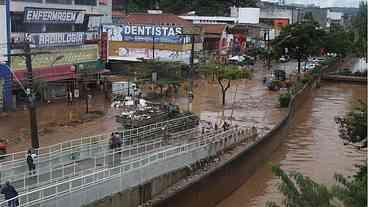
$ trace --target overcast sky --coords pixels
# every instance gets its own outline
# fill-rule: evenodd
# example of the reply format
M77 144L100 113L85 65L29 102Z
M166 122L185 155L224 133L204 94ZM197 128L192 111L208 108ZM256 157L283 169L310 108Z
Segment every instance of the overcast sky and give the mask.
M359 7L359 2L362 0L286 0L284 1L288 4L289 3L308 4L314 4L321 7ZM266 0L264 1L278 2L278 0ZM368 0L363 0L366 1Z

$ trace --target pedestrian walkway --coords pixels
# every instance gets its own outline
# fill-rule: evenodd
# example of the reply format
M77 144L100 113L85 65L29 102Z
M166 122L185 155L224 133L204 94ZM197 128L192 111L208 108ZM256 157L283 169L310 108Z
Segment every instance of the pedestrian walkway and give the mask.
M43 204L40 206L49 206L48 201L56 202L60 195L70 194L70 192L82 190L97 185L104 185L104 183L120 176L125 176L130 172L159 164L168 161L176 166L186 166L201 159L201 156L209 156L208 152L214 156L218 151L230 146L250 136L251 131L233 127L226 131L214 130L203 134L199 133L199 136L195 136L196 132L192 131L185 133L180 133L183 135L188 134L191 139L184 140L174 134L172 137L179 138L180 142L172 142L178 144L165 145L165 147L157 148L154 146L149 147L148 145L136 147L135 153L130 149L128 158L124 158L127 152L112 152L111 154L103 156L102 160L95 159L86 161L85 165L93 163L96 167L103 162L106 164L104 168L96 168L86 173L80 174L76 173L71 177L65 177L62 182L61 180L50 182L46 185L41 185L34 189L30 189L21 192L19 198L21 206L26 206L38 204ZM185 159L179 162L170 162L171 158L179 159L186 154L197 151L202 152L189 160ZM6 205L6 202L1 202L0 206ZM100 199L104 192L98 197L93 198ZM60 203L55 206L66 206ZM169 169L161 168L162 172ZM73 165L72 170L76 169ZM156 173L152 172L151 176ZM114 156L118 154L118 157ZM109 191L108 193L113 193Z

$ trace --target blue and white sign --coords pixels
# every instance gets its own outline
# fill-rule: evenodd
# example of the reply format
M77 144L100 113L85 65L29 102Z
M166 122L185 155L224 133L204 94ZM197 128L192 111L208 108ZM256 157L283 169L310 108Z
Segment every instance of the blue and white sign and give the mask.
M83 24L84 20L84 11L78 10L59 9L47 8L46 8L25 7L24 12L24 22L27 23L35 23L54 24L58 24L62 23L67 24Z
M29 35L31 35L32 43L32 47L38 48L42 48L58 46L83 45L85 38L85 33L83 32L66 32L64 33L33 33Z
M109 36L109 40L116 41L120 41L143 42L152 42L154 41L158 43L186 43L188 39L181 35L183 32L183 28L179 27L155 25L103 25L103 32L108 32Z

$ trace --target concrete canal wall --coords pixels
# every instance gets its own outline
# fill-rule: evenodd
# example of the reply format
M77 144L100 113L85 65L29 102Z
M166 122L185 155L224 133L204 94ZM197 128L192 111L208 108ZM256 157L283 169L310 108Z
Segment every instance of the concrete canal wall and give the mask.
M156 200L152 205L156 207L169 207L173 206L178 207L185 207L191 204L196 204L193 206L200 206L209 207L215 205L233 192L249 178L261 164L268 159L271 152L275 151L282 141L287 135L288 128L294 117L296 110L310 97L313 90L317 84L317 80L308 84L294 96L289 105L287 114L279 124L275 126L272 130L260 139L251 147L245 149L236 155L230 160L222 165L217 166L217 168L204 176L197 181L189 184L174 194L162 200Z

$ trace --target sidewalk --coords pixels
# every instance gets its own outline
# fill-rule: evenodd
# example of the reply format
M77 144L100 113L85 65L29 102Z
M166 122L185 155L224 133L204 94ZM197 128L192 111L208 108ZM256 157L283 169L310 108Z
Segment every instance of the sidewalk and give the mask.
M103 94L99 94L92 98L92 100L89 104L89 111L98 111L104 114L99 117L86 118L85 112L86 110L86 104L84 100L75 100L72 105L68 105L65 101L55 102L57 103L43 104L39 105L37 109L37 116L40 142L40 146L44 146L58 143L66 140L99 134L115 129L118 125L115 121L115 115L118 114L118 110L110 107L110 102L104 98ZM17 111L7 113L3 116L0 117L0 134L1 138L9 139L8 153L12 152L26 150L31 146L29 126L29 113L26 107L23 111L20 107Z

